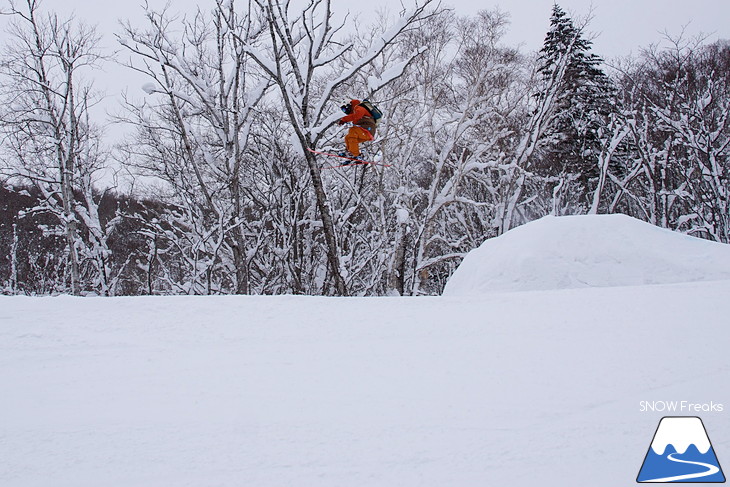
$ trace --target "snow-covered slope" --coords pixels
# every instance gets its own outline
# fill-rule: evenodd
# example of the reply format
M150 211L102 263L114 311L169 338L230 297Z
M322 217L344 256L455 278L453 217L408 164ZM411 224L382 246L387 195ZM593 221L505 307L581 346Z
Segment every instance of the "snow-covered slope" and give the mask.
M445 288L444 295L471 295L497 291L518 291L676 283L730 279L730 246L691 237L654 226L624 215L594 215L588 216L546 217L512 230L499 237L485 241L481 246L468 254Z
M701 416L721 465L730 464L730 327L730 280L666 285L497 293L466 297L347 299L302 297L50 298L0 297L0 484L4 487L152 487L409 486L610 487L633 485L661 416ZM670 411L645 406L672 400L681 408ZM518 261L524 249L515 244L513 254L501 254ZM653 276L662 273L664 261L654 260ZM614 263L614 273L627 273L622 264Z
M724 404L724 412L683 411L702 416L722 464L730 463L730 360L729 356L730 282L496 294L479 298L339 299L297 297L129 298L0 298L0 485L5 487L314 486L478 486L489 485L570 487L632 485L661 416L675 412L641 412L641 401L688 401L694 404Z

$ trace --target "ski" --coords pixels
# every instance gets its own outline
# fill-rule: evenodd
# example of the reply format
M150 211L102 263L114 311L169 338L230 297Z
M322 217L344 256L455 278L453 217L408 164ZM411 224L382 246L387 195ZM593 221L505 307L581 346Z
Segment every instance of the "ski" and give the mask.
M339 165L325 166L321 169L332 169L344 167L363 165L375 165L385 167L391 167L391 165L379 162L371 161L366 161L359 159L352 158L332 153L313 150L314 149L307 148L308 151L315 154L338 158L348 160L354 162L348 163L344 163Z

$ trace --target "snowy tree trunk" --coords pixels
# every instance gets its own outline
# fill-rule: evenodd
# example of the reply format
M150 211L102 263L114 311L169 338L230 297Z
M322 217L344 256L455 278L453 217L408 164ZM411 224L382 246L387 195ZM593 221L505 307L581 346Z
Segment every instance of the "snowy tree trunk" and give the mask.
M629 127L624 123L614 118L613 123L609 124L608 131L611 137L604 137L602 150L598 157L597 163L599 168L599 178L592 200L591 207L588 214L598 214L604 189L609 179L609 169L613 157L619 146L629 134Z
M39 206L58 217L66 242L67 265L71 292L78 295L81 290L80 274L81 252L86 251L86 244L79 235L82 224L76 212L76 193L80 179L89 178L103 164L98 151L99 135L89 119L89 107L95 101L90 86L77 76L82 69L98 67L100 56L97 52L98 37L94 30L68 21L63 21L55 14L41 15L38 1L26 0L23 9L11 3L11 13L14 19L9 31L17 42L5 52L2 72L14 85L14 92L5 94L12 108L3 114L3 127L6 137L10 176L33 183L43 196Z
M389 270L388 285L389 292L394 292L401 296L404 295L405 289L406 257L406 251L408 231L408 225L410 216L407 210L401 208L396 210L397 228L394 238L394 251Z
M322 180L320 168L313 153L307 152L305 155L310 172L311 179L316 198L317 205L322 221L324 235L328 250L327 254L330 270L332 273L335 288L338 295L343 296L347 296L347 289L345 281L343 277L340 261L340 248L336 234L327 197Z
M17 225L17 221L12 224L13 234L12 243L11 247L10 256L11 261L10 284L10 290L12 294L17 294L18 278L18 259L19 239Z

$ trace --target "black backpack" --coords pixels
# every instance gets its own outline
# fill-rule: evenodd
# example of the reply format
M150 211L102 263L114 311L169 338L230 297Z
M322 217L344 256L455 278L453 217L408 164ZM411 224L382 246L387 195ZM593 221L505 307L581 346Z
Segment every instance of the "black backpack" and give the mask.
M362 106L368 111L376 122L377 123L383 116L383 112L376 107L370 100L364 99L359 105Z

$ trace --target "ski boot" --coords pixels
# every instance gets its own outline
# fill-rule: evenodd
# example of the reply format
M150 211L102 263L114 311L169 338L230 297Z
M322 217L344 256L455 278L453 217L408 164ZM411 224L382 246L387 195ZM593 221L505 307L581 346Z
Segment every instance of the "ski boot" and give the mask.
M353 163L354 162L362 161L362 155L356 156L355 156L351 153L348 151L342 151L337 154L341 157L346 158L344 162L343 161L343 165L348 165Z

